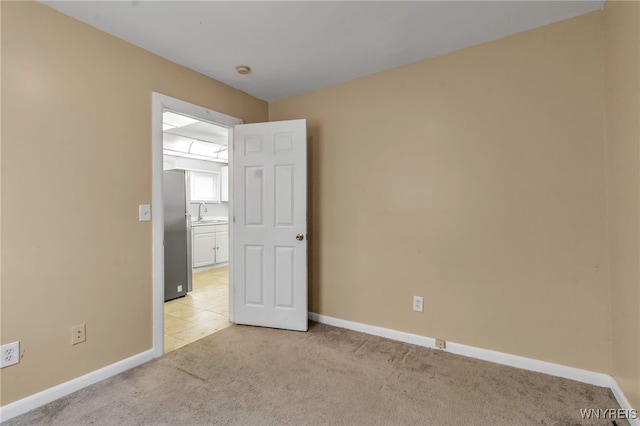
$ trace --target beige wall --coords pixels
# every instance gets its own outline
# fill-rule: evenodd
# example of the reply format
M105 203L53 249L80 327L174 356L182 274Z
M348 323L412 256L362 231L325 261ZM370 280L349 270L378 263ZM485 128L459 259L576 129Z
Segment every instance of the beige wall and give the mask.
M310 310L322 314L604 373L611 373L611 335L606 240L603 66L600 12L580 17L318 91L273 102L269 108L270 120L307 118L310 126L312 244ZM412 295L424 295L425 313L411 311Z
M309 119L311 191L311 310L323 314L615 375L634 406L640 406L639 246L640 236L638 93L638 4L607 4L605 10L376 75L270 104L262 102L34 3L0 2L2 116L1 199L1 343L20 340L25 352L21 364L0 371L2 406L151 348L151 226L137 221L137 204L151 202L151 91L156 91L253 122L297 118ZM88 342L70 347L70 326L86 322ZM425 296L425 313L410 310L412 295Z
M20 364L2 370L1 404L3 405L152 348L152 324L151 223L137 222L137 204L151 202L151 92L155 91L253 122L267 120L267 104L206 77L158 57L72 19L38 3L2 2L2 164L2 272L1 343L20 340L25 355ZM70 326L87 323L87 343L70 346Z
M605 103L608 189L609 227L609 241L611 265L610 272L612 309L613 375L634 407L640 408L640 122L640 3L609 1L603 10L605 58Z

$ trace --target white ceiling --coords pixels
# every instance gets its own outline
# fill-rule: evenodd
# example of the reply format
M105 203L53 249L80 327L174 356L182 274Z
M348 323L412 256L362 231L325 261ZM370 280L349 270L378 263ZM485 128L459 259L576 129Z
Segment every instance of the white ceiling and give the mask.
M233 1L137 1L41 1L55 9L129 42L264 100L271 101L325 87L562 20L602 8L605 0L501 1L307 1L255 2ZM235 67L241 64L251 66L251 73L243 76L236 73Z
M202 121L167 110L163 111L163 152L167 155L197 159L208 161L228 162L228 147L229 129L209 122Z

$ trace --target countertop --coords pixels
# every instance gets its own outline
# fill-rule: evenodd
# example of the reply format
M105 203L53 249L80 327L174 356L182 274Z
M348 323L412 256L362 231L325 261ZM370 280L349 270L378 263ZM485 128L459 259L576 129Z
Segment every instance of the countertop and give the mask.
M197 218L192 220L191 225L192 226L216 225L221 225L228 224L228 218L216 217L205 217L202 221L198 221Z

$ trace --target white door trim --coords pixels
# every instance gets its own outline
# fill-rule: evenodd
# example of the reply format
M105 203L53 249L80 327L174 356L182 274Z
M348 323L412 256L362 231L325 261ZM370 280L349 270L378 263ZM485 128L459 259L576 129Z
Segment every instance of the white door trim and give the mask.
M244 123L241 119L220 113L215 111L155 92L152 92L152 272L153 350L154 357L161 357L164 353L164 249L163 245L164 231L163 195L162 190L163 156L162 113L165 108L197 118L229 127L229 163L230 173L233 168L233 143L233 126ZM233 291L229 291L230 301L230 320L233 321ZM230 244L233 231L233 224L231 216L229 222ZM230 217L233 211L232 196L229 202ZM229 266L229 280L232 284L231 268ZM230 178L229 185L233 189L233 182ZM231 254L234 247L230 247Z

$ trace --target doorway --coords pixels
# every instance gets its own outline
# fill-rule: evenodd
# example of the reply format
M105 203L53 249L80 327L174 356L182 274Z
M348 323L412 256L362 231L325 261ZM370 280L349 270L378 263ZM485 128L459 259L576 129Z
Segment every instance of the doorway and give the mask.
M165 261L164 347L165 353L183 346L229 326L228 267L229 254L228 221L229 217L228 162L229 129L216 123L211 123L170 110L163 109L163 182L165 230L164 241Z
M222 201L223 194L208 191L202 192L204 184L209 180L214 179L218 188L231 187L231 179L221 182L223 175L220 171L223 160L228 160L227 171L232 169L233 145L233 126L243 122L239 119L157 93L153 93L152 104L152 158L153 218L152 222L153 248L153 339L154 356L159 357L167 350L174 349L223 328L233 320L233 292L229 290L232 256L231 246L225 249L225 244L231 244L233 228L229 213L233 211L233 200ZM209 264L201 255L198 263L189 262L189 271L193 272L190 289L185 296L180 295L165 304L164 212L163 173L166 169L186 170L185 177L193 173L195 188L189 180L186 184L199 194L197 199L188 198L187 213L191 215L191 221L187 220L189 238L193 237L193 231L198 228L198 244L205 248L210 244L221 254ZM227 129L226 140L220 140L220 135L207 135L207 126ZM217 158L216 166L208 167L204 160ZM170 135L170 142L165 146L165 131ZM190 250L198 249L189 243Z

